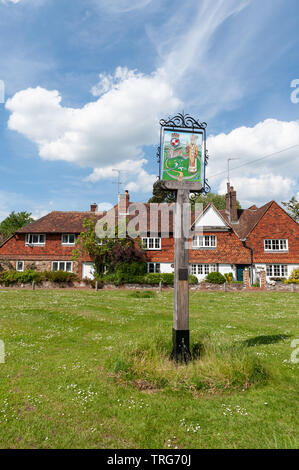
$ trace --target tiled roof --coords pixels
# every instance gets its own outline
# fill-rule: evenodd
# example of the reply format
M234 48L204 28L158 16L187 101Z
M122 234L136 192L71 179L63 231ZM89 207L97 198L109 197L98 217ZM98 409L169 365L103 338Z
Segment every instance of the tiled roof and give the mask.
M264 205L260 208L254 208L257 206L253 206L248 209L238 209L238 223L229 223L228 216L225 210L221 210L219 211L228 224L232 227L234 231L238 236L242 240L246 239L249 234L262 217L270 207L274 201L270 201Z
M53 211L45 216L21 228L17 233L79 233L83 231L83 223L84 219L89 218L93 216L98 219L102 217L104 213L78 212L69 212Z

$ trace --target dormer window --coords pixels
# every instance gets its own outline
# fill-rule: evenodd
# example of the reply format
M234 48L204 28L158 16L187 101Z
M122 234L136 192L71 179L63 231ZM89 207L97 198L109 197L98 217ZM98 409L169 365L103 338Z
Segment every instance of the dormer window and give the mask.
M26 234L25 243L27 245L45 245L46 238L45 234Z
M217 244L217 239L215 235L209 235L201 236L195 235L197 236L193 236L192 241L192 248L216 248Z
M74 245L76 240L76 238L74 234L62 234L62 245Z
M267 239L265 240L264 241L264 251L269 251L273 252L280 251L288 251L288 240L286 239Z

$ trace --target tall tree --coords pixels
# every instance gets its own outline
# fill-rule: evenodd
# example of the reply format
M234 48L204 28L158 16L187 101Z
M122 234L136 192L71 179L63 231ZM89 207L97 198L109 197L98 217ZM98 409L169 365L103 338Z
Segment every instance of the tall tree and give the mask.
M290 200L286 202L282 202L283 206L284 205L291 216L296 222L299 222L299 202L295 199L294 195Z
M218 210L221 210L226 208L226 197L225 195L221 195L210 192L205 195L203 194L197 195L195 194L191 196L190 201L193 208L195 204L203 204L203 208L207 206L209 203L213 203ZM237 208L241 210L241 206L239 201L237 199Z
M160 181L156 181L153 186L153 195L148 201L148 203L160 203L164 202L169 203L175 202L176 198L176 196L175 191L169 191L161 189L159 182Z
M34 221L35 220L31 217L31 213L29 213L25 211L21 212L17 212L17 213L13 211L9 215L9 216L4 219L0 224L0 232L2 235L2 241L4 241L11 236L11 235L24 226Z
M105 269L107 273L114 272L119 266L124 264L141 263L145 263L145 258L144 251L140 242L130 238L117 238L118 227L116 227L115 238L106 237L100 240L96 234L96 219L91 217L92 218L84 219L83 223L85 230L77 238L76 247L73 251L73 259L76 260L83 256L86 253L92 258L96 272L99 274Z

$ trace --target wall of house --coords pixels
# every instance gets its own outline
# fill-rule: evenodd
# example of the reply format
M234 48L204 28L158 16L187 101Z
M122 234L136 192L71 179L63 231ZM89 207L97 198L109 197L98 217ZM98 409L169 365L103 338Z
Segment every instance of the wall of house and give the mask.
M299 226L277 203L273 202L273 203L250 234L246 240L246 245L253 249L253 262L256 264L264 263L265 264L299 264ZM288 252L264 252L264 239L288 239Z
M204 232L204 235L216 235L217 239L217 244L216 248L192 248L192 242L190 239L190 244L189 259L190 263L218 263L221 265L226 265L223 269L227 269L227 265L242 264L250 264L250 251L244 247L242 243L233 232ZM230 270L227 272L231 272L231 268Z

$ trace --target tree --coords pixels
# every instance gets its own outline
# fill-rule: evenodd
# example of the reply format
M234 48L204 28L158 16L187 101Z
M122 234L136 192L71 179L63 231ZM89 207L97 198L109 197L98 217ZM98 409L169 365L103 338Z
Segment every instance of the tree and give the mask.
M299 202L295 199L294 195L290 200L286 202L282 202L282 203L286 208L292 218L297 222L299 222Z
M175 191L169 191L161 189L159 181L156 181L153 186L153 195L148 201L148 203L160 203L164 202L169 203L175 202L176 198L176 194Z
M24 226L34 221L35 220L31 217L31 213L29 213L25 211L21 212L16 212L12 211L9 216L1 222L0 227L0 233L2 234L3 240L4 241L8 238L18 230Z
M203 208L205 208L209 203L213 203L218 210L222 210L226 208L226 197L225 195L221 195L210 192L205 195L203 194L197 195L195 194L191 196L190 201L193 208L196 202L198 204L203 204ZM241 210L241 206L239 201L237 199L237 208Z
M145 257L141 242L130 238L117 238L117 226L116 231L115 238L106 237L100 240L96 235L95 228L97 221L95 217L92 218L84 219L83 224L86 230L77 237L76 244L76 249L73 250L73 259L76 260L85 253L86 253L92 258L97 274L103 273L105 268L107 274L115 271L117 269L122 265L136 263L145 263Z

